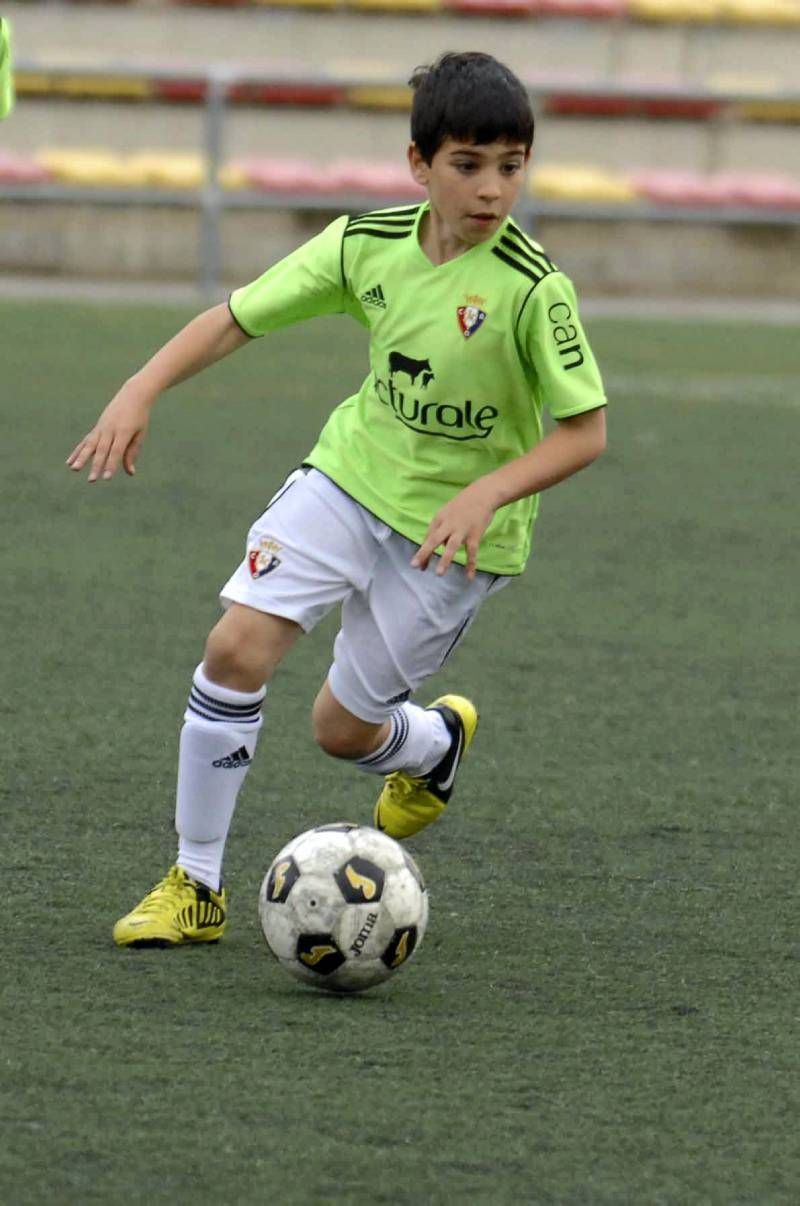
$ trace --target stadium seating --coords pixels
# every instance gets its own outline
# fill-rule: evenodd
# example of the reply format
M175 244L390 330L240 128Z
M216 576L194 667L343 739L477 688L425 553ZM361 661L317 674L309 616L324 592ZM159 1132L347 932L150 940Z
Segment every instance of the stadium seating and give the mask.
M126 158L125 162L143 187L190 189L202 188L206 181L206 160L198 153L173 154L155 151L137 153Z
M376 85L362 85L346 88L343 98L345 103L357 107L406 111L411 109L411 94L407 86Z
M615 19L620 18L626 15L629 7L628 0L533 0L532 11L537 14L544 16L572 17L598 19L608 18Z
M491 17L495 16L506 17L527 17L534 11L536 0L447 0L447 8L452 11L467 14L477 14Z
M737 205L753 208L800 210L800 181L781 176L750 174L720 174L703 177L688 173L651 171L631 173L630 182L640 196L650 201L664 205L710 207Z
M52 179L68 184L95 187L137 187L146 183L138 167L132 166L124 157L102 149L62 149L44 149L37 156L38 161L47 171Z
M21 96L56 96L77 99L144 101L154 99L156 92L153 83L144 76L118 74L110 72L106 75L98 74L76 74L20 70L16 72L15 83L16 93Z
M32 158L0 149L0 183L13 184L36 184L45 182L51 178L50 173L43 164Z
M483 16L508 16L512 17L549 16L597 19L616 19L630 16L637 20L680 24L692 22L738 23L779 25L800 23L797 0L171 0L175 5L206 7L210 6L239 8L254 4L263 7L329 10L344 8L364 12L391 12L423 15L446 11Z
M638 20L671 24L700 23L738 23L771 25L800 24L800 6L796 0L163 0L163 7L242 8L250 6L323 10L349 9L361 12L387 12L423 15L451 11L461 14L490 17L501 16L522 18L547 16L613 20L628 17ZM121 4L134 4L137 0L117 0Z
M651 79L647 85L627 89L577 88L575 79L553 75L529 82L541 111L549 115L596 118L632 117L659 120L709 121L734 106L738 120L781 123L800 120L800 100L782 99L775 81L762 77L754 79L711 78L708 88L683 94L674 81L666 87ZM370 78L372 72L366 71L364 82L354 83L316 76L310 70L304 80L301 70L293 74L264 72L264 76L230 84L225 97L231 106L311 108L326 110L342 107L402 112L409 110L412 96L404 83ZM207 100L208 82L205 76L190 77L176 71L175 76L70 76L25 70L18 73L17 92L20 97L67 97L105 101L145 101L181 105L201 105Z
M732 22L765 25L800 25L800 4L795 0L723 0L721 18Z
M629 14L642 21L654 21L672 24L690 22L714 22L720 20L723 11L722 0L629 0Z
M529 193L535 197L581 202L630 203L637 199L637 192L628 179L621 175L586 165L538 167L529 178Z
M614 173L592 164L545 164L534 169L528 182L528 195L535 200L563 201L573 205L631 205L642 201L664 206L718 209L733 206L766 211L800 211L800 179L769 173L721 173L708 175L656 169ZM248 157L228 161L219 172L219 186L228 191L247 190L269 196L291 198L291 205L302 207L305 200L329 198L334 208L340 200L364 199L388 204L421 199L425 192L415 184L402 163L338 159L324 165L298 158ZM152 151L123 155L99 148L89 150L45 148L32 157L0 151L0 184L27 187L53 180L87 188L117 188L197 190L205 183L205 162L201 154Z
M409 14L415 14L434 13L440 11L442 5L441 0L349 0L349 6L357 11L394 12Z

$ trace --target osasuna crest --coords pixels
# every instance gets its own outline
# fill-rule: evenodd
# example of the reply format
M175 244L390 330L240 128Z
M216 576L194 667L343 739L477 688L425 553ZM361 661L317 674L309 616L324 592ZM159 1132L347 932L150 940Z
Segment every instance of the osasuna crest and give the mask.
M251 577L257 579L273 571L281 564L281 560L277 553L281 551L282 546L276 541L268 537L261 539L258 548L248 549L247 560Z
M459 326L464 337L468 339L480 328L487 316L485 311L473 305L466 305L457 308L457 314Z

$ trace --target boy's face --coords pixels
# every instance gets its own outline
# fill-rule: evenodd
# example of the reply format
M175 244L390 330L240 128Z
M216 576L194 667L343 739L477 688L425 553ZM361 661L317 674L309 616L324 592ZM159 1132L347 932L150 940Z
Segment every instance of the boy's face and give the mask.
M500 141L484 144L459 141L448 137L434 155L430 164L426 163L415 144L411 144L408 154L412 175L417 182L427 189L432 207L455 237L465 244L474 245L491 238L512 209L521 189L530 152L523 143Z

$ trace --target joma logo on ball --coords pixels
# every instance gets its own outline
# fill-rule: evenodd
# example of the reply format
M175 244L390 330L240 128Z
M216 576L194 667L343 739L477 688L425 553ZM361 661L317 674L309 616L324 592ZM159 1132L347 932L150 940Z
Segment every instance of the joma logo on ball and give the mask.
M378 919L378 913L374 912L368 914L365 922L349 949L356 956L360 956L368 938Z

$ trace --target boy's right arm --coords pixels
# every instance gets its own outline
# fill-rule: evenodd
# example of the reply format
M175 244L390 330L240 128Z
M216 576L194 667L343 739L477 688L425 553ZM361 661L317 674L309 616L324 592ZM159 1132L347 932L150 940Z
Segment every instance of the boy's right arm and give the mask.
M121 463L128 474L133 476L138 455L146 433L151 409L162 392L187 379L251 341L234 319L227 304L221 304L200 314L166 344L132 377L124 384L102 413L94 427L79 443L67 459L67 465L76 472L92 461L88 481L110 480Z

